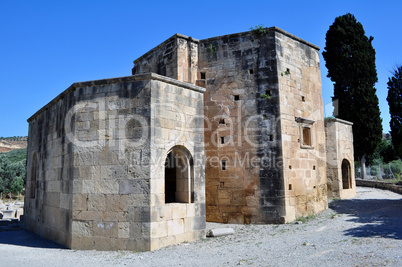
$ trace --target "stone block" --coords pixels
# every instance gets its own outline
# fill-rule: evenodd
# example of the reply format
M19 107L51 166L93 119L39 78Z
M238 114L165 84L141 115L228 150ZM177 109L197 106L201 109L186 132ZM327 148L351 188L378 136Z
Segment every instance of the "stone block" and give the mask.
M151 243L150 238L135 238L131 239L131 237L127 242L127 250L142 252L143 251L147 251L151 250Z
M128 222L119 222L118 225L118 238L127 238L127 240L130 236L130 223Z
M172 219L174 219L185 218L187 214L186 205L184 204L170 204L172 208Z
M124 211L128 211L128 200L127 202L128 196L126 195L106 195L106 210L109 211L117 211L115 212Z
M172 206L170 205L162 205L164 206L160 206L156 207L157 211L158 220L163 221L171 220L172 218Z
M92 237L93 233L92 232L92 224L91 222L81 221L73 221L72 224L72 233L73 237Z
M189 204L185 205L187 206L187 212L186 217L188 218L195 217L195 205L193 204Z
M95 248L95 240L91 237L85 237L77 236L73 236L71 240L71 243L70 248L73 249L87 250L91 250Z
M150 230L151 230L150 234L151 238L157 238L164 237L168 236L168 222L164 221L160 221L162 222L151 222L150 225Z
M191 227L192 231L200 230L204 230L206 226L206 218L205 216L201 216L199 217L194 217L191 222L192 222Z
M99 181L99 187L97 188L97 192L101 194L119 194L119 185L118 181L115 180L103 179Z
M145 180L122 180L118 181L119 188L117 193L122 194L149 194L150 192L150 186L149 181Z
M174 245L176 244L176 240L174 236L167 236L165 237L159 238L158 240L159 244L159 248L165 247L169 246ZM154 243L157 240L153 240Z
M123 165L124 166L118 165L112 165L108 166L102 166L100 167L101 171L101 178L104 179L127 179L128 177L128 167Z
M91 211L106 211L106 198L104 194L88 194L87 200L88 206L88 210Z
M105 222L117 222L119 218L119 214L118 212L110 211L103 211L102 214L102 221Z
M92 221L101 221L102 213L103 212L95 211L73 211L72 214L72 220Z
M180 219L175 219L167 221L167 232L169 236L177 235L179 234L183 234L185 231L184 219L182 218Z
M106 222L101 221L97 222L93 222L92 228L94 237L103 237L114 238L118 236L118 223L116 222Z
M128 207L128 219L129 221L138 222L150 222L150 207L139 207L133 206L135 207Z
M72 209L72 194L67 194L61 193L60 196L60 208L70 210Z
M79 211L87 210L88 208L87 200L88 196L89 195L83 194L73 194L72 206L74 207L74 210Z

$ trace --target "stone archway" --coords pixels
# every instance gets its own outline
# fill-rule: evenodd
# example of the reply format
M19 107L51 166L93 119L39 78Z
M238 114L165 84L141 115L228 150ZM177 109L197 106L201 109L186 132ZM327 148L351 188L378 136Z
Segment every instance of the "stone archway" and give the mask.
M349 161L347 159L343 159L341 167L342 175L342 181L343 189L348 189L352 188L351 177L351 169Z
M194 178L193 169L193 160L191 155L188 150L184 147L180 146L174 146L168 153L165 162L165 185L164 189L165 199L165 203L190 203L194 202L193 195L193 183L194 185L193 176Z

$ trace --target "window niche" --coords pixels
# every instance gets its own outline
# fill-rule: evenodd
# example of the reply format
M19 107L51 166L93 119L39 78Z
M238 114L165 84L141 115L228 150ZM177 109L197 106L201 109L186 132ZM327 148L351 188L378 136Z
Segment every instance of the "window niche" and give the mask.
M300 148L307 149L312 149L314 148L313 144L312 131L312 127L315 121L313 120L301 117L297 117L295 121L299 123L300 137L299 141L300 143Z

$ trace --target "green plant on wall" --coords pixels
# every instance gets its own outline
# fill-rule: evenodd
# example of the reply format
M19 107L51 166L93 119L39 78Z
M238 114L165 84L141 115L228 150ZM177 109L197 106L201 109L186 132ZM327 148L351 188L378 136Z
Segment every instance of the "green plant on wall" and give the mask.
M214 51L215 53L215 48L213 44L212 43L209 45L209 49L211 57L213 57Z
M281 76L288 75L290 74L290 70L288 69L287 68L285 72L281 72Z
M254 27L250 27L250 31L255 34L258 35L262 35L266 33L267 32L266 29L265 29L263 24L259 25L258 25Z
M266 99L268 100L272 98L272 96L265 94L261 95L261 98Z

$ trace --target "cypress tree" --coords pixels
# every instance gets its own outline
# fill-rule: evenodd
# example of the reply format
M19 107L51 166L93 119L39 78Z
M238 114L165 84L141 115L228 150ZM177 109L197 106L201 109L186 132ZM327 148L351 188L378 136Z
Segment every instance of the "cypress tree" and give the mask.
M333 101L337 101L334 113L335 117L353 122L354 150L356 158L360 160L362 167L364 167L365 155L371 155L379 144L382 138L382 129L378 99L376 95L376 90L374 86L377 81L377 75L375 63L375 51L372 45L373 37L368 38L361 23L357 21L353 14L348 13L342 16L337 17L334 22L330 27L326 35L326 45L323 55L328 72L328 76L334 84L334 92ZM365 169L363 168L363 176L365 176Z
M389 106L391 119L390 123L392 142L394 146L395 150L400 158L402 158L402 66L400 66L395 69L393 77L390 77L388 83L388 94L387 99Z

